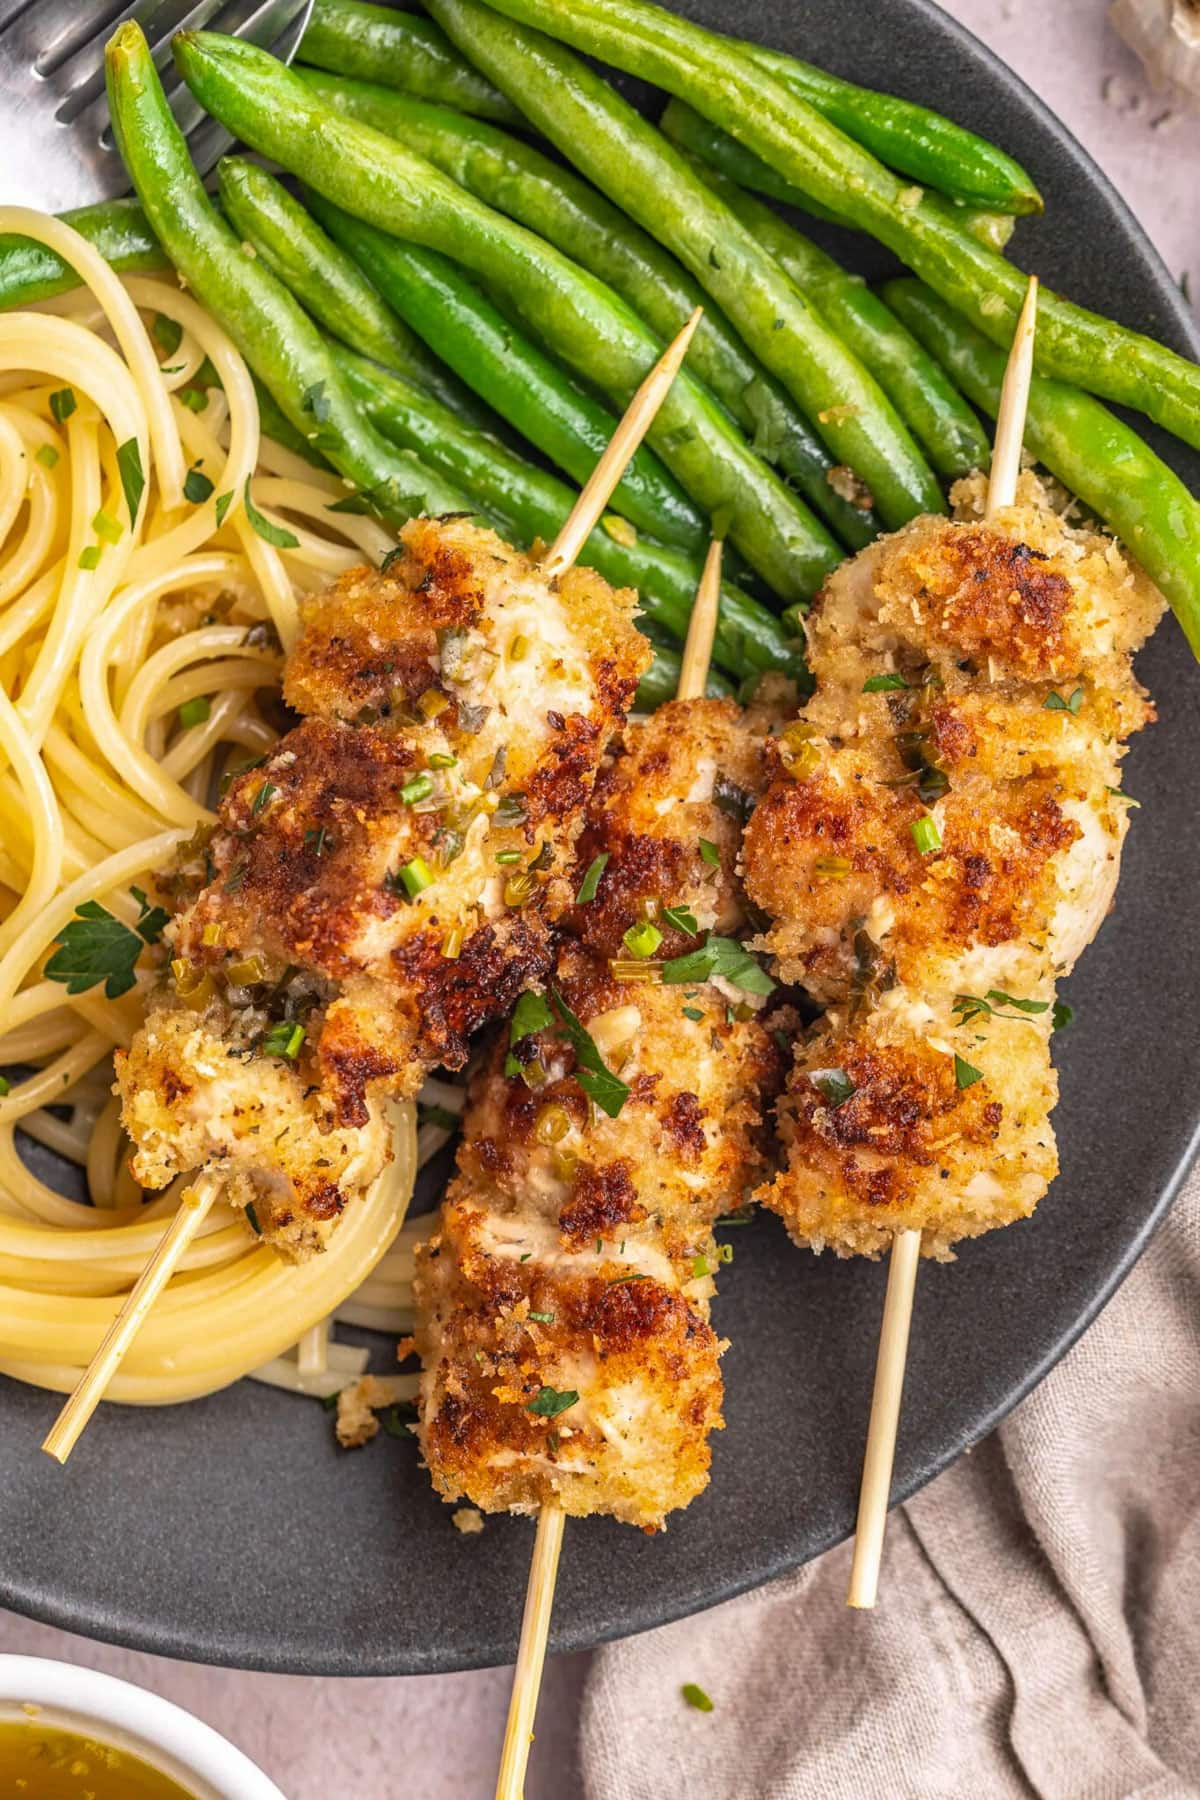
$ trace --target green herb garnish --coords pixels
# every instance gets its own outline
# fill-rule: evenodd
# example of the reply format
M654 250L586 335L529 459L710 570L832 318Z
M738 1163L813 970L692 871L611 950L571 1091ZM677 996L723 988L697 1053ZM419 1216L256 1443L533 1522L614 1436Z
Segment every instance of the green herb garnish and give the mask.
M253 504L251 496L250 485L251 478L247 477L243 493L243 500L247 518L257 535L268 543L279 549L291 549L299 547L299 540L295 534L289 530L275 525L258 511Z
M681 1687L681 1694L687 1704L697 1710L704 1712L710 1712L714 1710L714 1704L712 1700L704 1690L696 1684L688 1682Z
M972 1086L983 1078L983 1071L972 1065L956 1053L954 1057L954 1069L956 1084L959 1090L964 1090Z
M576 1080L588 1098L610 1117L617 1118L629 1096L630 1088L607 1068L593 1039L559 993L552 987L550 997L575 1052L577 1065L575 1073Z
M68 387L50 393L49 402L52 415L57 423L62 424L77 410L77 399L73 389Z
M578 1402L579 1392L572 1390L559 1391L550 1386L544 1385L540 1389L536 1399L527 1404L527 1410L538 1416L546 1418L555 1418Z
M671 984L702 982L718 975L745 992L766 996L773 991L775 984L753 955L735 940L710 935L703 946L696 950L665 962L662 968L662 981Z
M699 926L694 914L685 906L662 907L661 916L665 923L672 928L690 936L698 935Z
M903 675L896 672L888 672L869 677L862 685L861 693L868 694L906 689L908 685Z
M1084 695L1083 686L1077 686L1070 696L1065 698L1056 691L1049 694L1043 703L1043 709L1054 711L1065 711L1074 715L1078 714Z
M211 714L211 703L207 696L197 696L181 704L178 711L179 725L184 728L191 728L206 722Z
M190 468L185 479L184 488L185 499L194 504L202 504L209 499L214 490L214 484L202 473L199 462Z
M576 897L576 904L586 904L595 899L601 877L610 859L610 853L605 852L597 855L593 860L586 871Z
M808 1072L810 1080L834 1110L851 1099L856 1091L855 1083L843 1068L825 1068Z
M698 847L701 858L711 866L720 867L721 860L719 850L711 841L701 838L698 843Z
M44 973L48 979L65 984L69 996L82 993L103 982L107 999L117 999L136 985L135 964L146 940L95 901L85 901L77 907L75 917L54 940L57 948L45 966Z
M140 448L136 437L132 437L117 447L116 457L124 495L129 513L131 525L135 525L146 483L141 458Z

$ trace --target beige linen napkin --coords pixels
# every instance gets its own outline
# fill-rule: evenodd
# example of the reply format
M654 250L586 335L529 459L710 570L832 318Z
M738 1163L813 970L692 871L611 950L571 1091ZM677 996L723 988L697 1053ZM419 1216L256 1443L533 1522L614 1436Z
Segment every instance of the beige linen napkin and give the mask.
M587 1800L963 1800L1151 1800L1200 1796L1200 1180L1196 1175L1133 1274L1081 1342L994 1436L891 1516L881 1606L871 1615L846 1609L847 1546L753 1596L597 1653L585 1698L582 1749ZM679 1695L684 1682L698 1682L715 1701L711 1715L688 1708Z

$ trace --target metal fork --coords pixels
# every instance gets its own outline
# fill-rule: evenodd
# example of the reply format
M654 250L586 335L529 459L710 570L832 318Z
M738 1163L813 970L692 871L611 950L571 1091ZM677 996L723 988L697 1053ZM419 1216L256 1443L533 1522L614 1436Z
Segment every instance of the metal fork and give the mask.
M191 155L203 175L234 140L201 110L174 72L170 40L177 30L208 28L249 39L290 62L307 23L313 0L115 0L0 0L0 200L59 211L128 193L130 184L113 142L104 87L104 43L118 25L132 19L142 26Z

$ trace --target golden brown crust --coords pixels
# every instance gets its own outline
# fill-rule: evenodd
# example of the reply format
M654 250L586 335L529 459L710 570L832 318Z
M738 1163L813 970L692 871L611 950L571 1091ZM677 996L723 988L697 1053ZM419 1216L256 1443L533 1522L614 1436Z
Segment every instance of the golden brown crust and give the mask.
M572 908L551 983L629 1091L616 1119L591 1104L581 1086L575 1050L559 1022L512 1045L504 1032L471 1085L458 1164L437 1237L417 1256L418 1345L424 1366L420 1437L435 1485L448 1501L466 1496L485 1510L533 1511L553 1498L572 1514L601 1511L651 1530L707 1482L709 1433L721 1425L720 1348L707 1317L718 1257L712 1227L766 1172L762 1114L781 1076L781 1052L759 1019L704 982L685 986L617 979L609 965L628 925L646 917L644 901L688 905L726 923L740 917L735 871L739 825L713 801L713 773L727 770L752 796L762 785L761 727L752 734L733 706L705 701L668 709L629 730L592 796L578 867L604 852L610 859L593 901ZM662 954L690 947L696 936L663 922ZM702 836L722 851L719 871L698 856ZM556 1414L557 1395L576 1395Z
M384 573L355 570L305 607L303 631L287 667L286 693L291 705L311 713L256 766L234 777L207 844L195 846L173 933L173 974L158 1010L173 1014L182 995L213 1039L258 1068L282 1057L318 1096L331 1129L362 1133L386 1156L370 1128L384 1096L411 1096L431 1065L463 1066L469 1036L550 966L550 924L571 897L565 881L584 807L608 735L622 724L649 652L633 626L634 597L585 570L548 582L534 563L467 519L415 520L403 529L403 555ZM211 1156L237 1159L242 1196L262 1188L264 1230L281 1210L325 1224L353 1189L306 1179L295 1158L285 1168L211 1108L200 1129L195 1093L174 1119L161 1082L152 1154L140 1138L136 1057L125 1066L121 1082L141 1179L164 1179ZM374 1173L360 1160L354 1179Z
M1117 791L1124 740L1154 714L1130 667L1130 656L1162 611L1161 597L1109 539L1067 528L1025 476L1018 505L985 525L979 483L959 488L960 519L919 519L846 565L830 579L809 621L809 659L818 683L796 757L774 750L775 778L747 829L746 891L772 918L761 939L788 979L804 982L831 1011L811 1039L800 1045L778 1113L787 1166L757 1197L782 1215L796 1241L846 1254L880 1254L898 1228L920 1229L926 1254L947 1256L954 1241L1028 1215L1057 1170L1050 1113L1057 1095L1048 1044L1055 977L1070 968L1110 904L1127 817Z

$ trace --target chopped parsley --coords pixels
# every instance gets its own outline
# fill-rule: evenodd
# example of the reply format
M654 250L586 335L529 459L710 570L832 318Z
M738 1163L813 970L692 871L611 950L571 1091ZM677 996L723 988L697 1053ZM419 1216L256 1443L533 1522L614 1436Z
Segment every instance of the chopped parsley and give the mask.
M135 928L139 935L146 944L153 944L159 941L163 929L169 921L170 915L163 907L151 905L145 893L141 888L135 886L130 889L131 897L139 904L139 915Z
M1054 1005L1052 1016L1052 1030L1056 1032L1068 1028L1074 1017L1074 1009L1066 1002L1057 1001Z
M954 1069L956 1085L959 1090L964 1090L974 1085L983 1078L983 1071L972 1065L956 1053L954 1057Z
M810 1071L810 1080L834 1110L849 1101L856 1091L855 1084L844 1068L825 1068Z
M681 1692L683 1698L687 1704L697 1710L704 1712L710 1712L714 1710L714 1704L712 1700L704 1690L696 1684L690 1682L682 1685Z
M1056 691L1050 693L1043 703L1043 709L1054 711L1065 711L1077 716L1084 696L1084 690L1082 686L1077 686L1069 696L1065 698Z
M683 1016L694 1022L699 1022L703 1020L704 1016L702 1009L686 1006L681 1009Z
M202 504L210 498L214 490L214 485L210 479L202 473L199 462L190 468L185 479L184 488L185 499L194 504Z
M773 991L775 984L753 955L736 940L710 935L703 946L696 950L665 962L662 968L662 978L665 983L676 984L707 981L718 975L745 992L766 996Z
M129 514L131 525L136 524L139 509L146 484L146 480L142 464L140 448L136 437L131 437L118 446L116 454L118 469Z
M906 689L908 684L903 676L897 672L888 672L869 677L863 684L861 693L868 694Z
M698 843L698 847L701 858L711 866L719 868L721 860L719 850L711 841L701 838Z
M550 997L575 1052L576 1062L575 1078L587 1097L611 1118L618 1117L630 1093L630 1088L607 1068L593 1039L559 993L552 987Z
M117 999L136 985L135 967L144 943L154 942L168 916L158 908L150 908L141 896L142 912L138 930L130 928L94 900L78 905L74 918L54 940L57 947L45 966L46 978L65 984L68 995L80 994L103 982L107 999Z
M243 492L243 501L247 518L256 534L266 542L279 549L293 549L299 547L299 540L294 533L273 523L261 514L253 505L250 488L251 477L247 477Z
M595 899L601 877L610 859L610 853L605 852L597 855L593 860L586 871L576 897L576 904L587 904Z
M324 422L329 419L331 408L325 389L326 385L324 380L319 380L304 390L302 398L302 409L311 414L319 422Z
M555 1418L579 1402L579 1393L574 1390L559 1391L548 1385L542 1385L536 1398L527 1404L527 1410L538 1416L546 1418Z
M990 989L986 996L956 995L953 1004L960 1025L967 1025L978 1019L991 1017L1016 1018L1020 1015L1039 1015L1049 1010L1050 1002L1016 998L1000 990ZM1013 1013L1007 1013L997 1010L1001 1007L1010 1007L1017 1010Z
M235 494L231 491L217 497L215 505L216 524L218 529L222 526Z
M685 906L662 907L661 916L667 925L687 935L693 936L698 934L699 926L694 914Z

